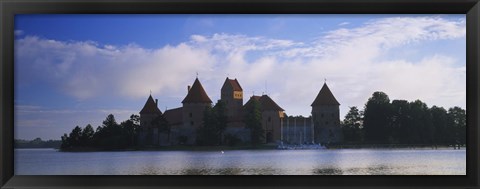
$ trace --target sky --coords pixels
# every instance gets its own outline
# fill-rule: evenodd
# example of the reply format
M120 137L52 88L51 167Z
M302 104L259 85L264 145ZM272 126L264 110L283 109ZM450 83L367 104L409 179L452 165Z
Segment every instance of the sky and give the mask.
M447 109L456 106L466 108L466 15L254 15L30 15L15 15L15 124L15 139L31 139L38 138L59 140L64 133L69 133L76 125L84 127L88 124L98 127L109 113L114 114L118 122L124 121L132 114L139 114L150 93L157 99L161 111L182 106L181 102L187 93L187 86L192 85L197 75L210 98L215 102L220 98L220 89L226 77L237 78L244 91L244 103L253 95L267 94L290 115L310 116L312 103L325 81L340 104L340 113L342 121L350 106L356 106L362 109L375 90L384 92L392 99L421 100L429 106L441 106Z

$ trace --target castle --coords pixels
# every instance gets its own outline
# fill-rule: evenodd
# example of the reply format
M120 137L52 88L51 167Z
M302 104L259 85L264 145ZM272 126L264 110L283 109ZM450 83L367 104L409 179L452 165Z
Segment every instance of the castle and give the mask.
M243 100L243 90L237 79L230 79L227 77L221 89L221 96L220 101L225 102L225 114L227 117L227 127L223 134L233 136L244 142L250 142L250 132L244 123L244 116L246 112L246 107L254 101L259 102L262 119L262 127L264 131L264 143L270 143L281 142L294 144L317 143L323 144L342 141L343 136L340 127L339 108L340 104L333 95L325 82L317 96L311 105L312 109L312 115L306 118L300 116L294 117L290 116L286 116L284 109L279 106L276 102L267 95L256 96L252 95L244 105ZM154 100L151 94L140 112L140 128L138 139L140 145L158 145L162 146L183 144L184 145L193 145L196 141L196 132L199 127L202 127L203 118L205 107L212 107L212 101L207 94L197 76L192 86L187 86L187 94L182 103L182 107L166 110L163 114L158 107L158 100Z

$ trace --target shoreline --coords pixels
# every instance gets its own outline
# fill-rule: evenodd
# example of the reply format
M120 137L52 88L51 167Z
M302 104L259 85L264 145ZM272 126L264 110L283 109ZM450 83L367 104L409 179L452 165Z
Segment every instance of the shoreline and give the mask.
M63 150L56 148L60 152L100 152L133 151L219 151L242 150L277 150L277 145L262 145L257 147L247 146L155 146L139 147L135 147L120 149L111 149L89 148L78 148Z
M97 148L87 147L67 149L62 150L58 148L47 148L50 149L54 149L60 152L113 152L136 151L220 151L243 150L286 150L284 149L278 149L276 145L270 144L266 144L255 147L249 146L156 146L138 147L134 147L118 149L111 149ZM466 146L456 147L445 145L430 146L426 145L370 145L363 144L361 145L332 145L327 148L329 149L321 149L324 150L330 150L353 149L360 149L383 150L447 150L466 150ZM319 150L317 149L302 149L305 150ZM14 148L17 149L30 149L28 148ZM290 149L293 150L303 150L301 149ZM40 148L31 148L34 149L42 149Z

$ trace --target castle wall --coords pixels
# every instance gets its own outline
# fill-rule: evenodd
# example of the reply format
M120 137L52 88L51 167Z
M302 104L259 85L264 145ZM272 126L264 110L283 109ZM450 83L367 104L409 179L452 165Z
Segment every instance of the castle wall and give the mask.
M281 137L281 122L280 111L263 111L262 114L262 126L265 132L265 138L264 136L265 143L269 143L276 142L280 141Z
M304 117L288 117L283 120L282 133L282 138L284 143L289 144L299 144L312 143L313 139L313 126L311 117L306 118Z
M211 106L211 104L207 103L185 103L184 102L182 111L183 117L183 122L182 126L178 129L178 137L183 137L183 136L187 137L187 139L185 143L186 144L190 145L195 144L196 140L196 134L197 128L202 126L203 122L203 117L205 108L209 106Z
M315 137L315 143L332 143L339 142L343 140L343 135L340 127L340 123L339 106L337 105L322 105L320 106L316 106L312 107L312 113L313 117Z

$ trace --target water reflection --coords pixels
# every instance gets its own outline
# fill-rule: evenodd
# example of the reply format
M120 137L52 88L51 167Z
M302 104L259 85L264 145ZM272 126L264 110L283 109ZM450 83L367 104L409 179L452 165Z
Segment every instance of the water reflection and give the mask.
M466 175L466 155L465 150L363 150L359 149L351 150L297 150L293 151L285 150L253 151L228 151L223 154L218 152L170 152L166 151L152 152L101 152L79 153L63 153L52 150L22 150L15 150L15 174L20 175Z

